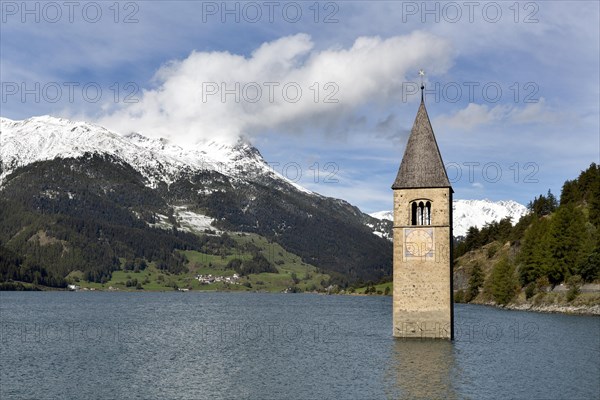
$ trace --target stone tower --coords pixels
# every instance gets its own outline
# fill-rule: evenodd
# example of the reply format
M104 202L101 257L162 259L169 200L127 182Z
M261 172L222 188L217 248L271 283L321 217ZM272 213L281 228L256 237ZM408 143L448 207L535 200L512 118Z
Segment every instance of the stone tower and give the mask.
M452 191L422 96L420 104L397 176L392 186L394 199L393 250L393 335L397 337L432 338L453 339L452 242Z

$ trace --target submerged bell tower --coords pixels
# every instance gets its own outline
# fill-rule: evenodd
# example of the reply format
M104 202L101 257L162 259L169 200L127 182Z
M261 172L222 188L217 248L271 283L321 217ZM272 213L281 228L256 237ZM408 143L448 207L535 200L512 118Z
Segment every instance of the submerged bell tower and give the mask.
M392 186L394 202L393 245L393 336L405 338L430 338L453 339L454 335L453 323L452 240L452 198L453 190L450 184L426 109L423 94L424 87L421 83L421 102L405 150L397 176Z

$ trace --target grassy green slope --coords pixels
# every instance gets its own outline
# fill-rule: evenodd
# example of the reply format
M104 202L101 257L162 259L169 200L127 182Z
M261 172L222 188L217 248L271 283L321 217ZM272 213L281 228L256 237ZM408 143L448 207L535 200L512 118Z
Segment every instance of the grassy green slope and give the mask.
M256 291L279 292L294 287L300 291L324 290L323 284L329 281L330 276L319 272L316 267L302 262L300 257L288 252L279 245L255 234L232 234L231 237L240 245L250 243L260 249L260 253L277 267L278 273L270 273L250 274L241 278L238 284L219 282L211 284L202 284L195 278L196 274L219 276L232 276L236 271L226 268L229 261L236 259L249 260L253 255L249 252L243 252L239 250L240 246L230 254L224 255L216 255L208 254L197 251L181 251L187 258L187 271L179 274L172 274L167 271L159 270L153 262L146 269L138 272L121 270L112 273L112 278L104 284L84 281L81 272L73 272L68 277L69 282L76 284L83 288L101 290L118 290L135 291L139 290L156 291L165 291L177 288L187 288L192 290L219 291ZM140 283L143 289L136 289L135 283ZM130 286L126 285L130 280Z

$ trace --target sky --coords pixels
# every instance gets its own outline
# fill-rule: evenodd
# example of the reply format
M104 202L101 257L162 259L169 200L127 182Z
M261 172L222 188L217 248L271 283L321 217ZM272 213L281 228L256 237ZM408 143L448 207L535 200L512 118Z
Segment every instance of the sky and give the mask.
M152 1L40 2L0 1L0 116L17 120L45 114L96 123L123 134L135 131L151 137L164 137L185 147L212 140L234 143L241 137L255 145L275 170L315 192L345 200L368 212L392 209L391 190L419 104L421 79L425 86L425 102L456 199L514 200L524 204L550 189L558 196L565 180L574 178L592 162L600 163L600 10L598 1L448 2L374 1L221 2L203 1Z

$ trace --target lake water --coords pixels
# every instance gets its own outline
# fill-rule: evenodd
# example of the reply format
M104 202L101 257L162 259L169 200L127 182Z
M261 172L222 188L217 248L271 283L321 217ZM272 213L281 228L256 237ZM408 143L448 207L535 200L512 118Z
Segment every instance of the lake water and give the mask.
M600 397L600 318L593 317L509 311L474 305L455 305L456 338L454 342L392 339L390 297L327 296L302 294L200 293L137 293L65 292L28 293L0 292L0 399L403 399L596 399Z

